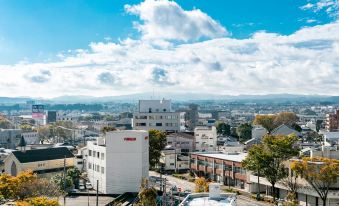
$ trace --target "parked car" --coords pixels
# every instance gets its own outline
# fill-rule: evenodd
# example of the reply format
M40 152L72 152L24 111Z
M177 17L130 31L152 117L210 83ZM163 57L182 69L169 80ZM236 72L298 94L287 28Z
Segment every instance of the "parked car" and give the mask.
M79 190L83 191L84 189L85 191L85 186L83 185L79 185Z
M93 187L90 182L86 182L86 188L89 189L93 189Z

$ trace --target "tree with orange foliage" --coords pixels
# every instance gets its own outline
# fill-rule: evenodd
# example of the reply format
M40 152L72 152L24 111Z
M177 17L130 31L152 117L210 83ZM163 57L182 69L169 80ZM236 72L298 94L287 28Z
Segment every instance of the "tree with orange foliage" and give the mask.
M197 178L195 181L195 192L199 193L202 192L208 192L209 190L209 182L203 177L199 177L201 178Z
M301 160L292 161L291 165L291 169L299 175L303 177L319 195L323 202L323 205L326 206L327 197L329 192L330 188L338 182L339 174L339 160L319 157L315 157L313 158L304 158Z

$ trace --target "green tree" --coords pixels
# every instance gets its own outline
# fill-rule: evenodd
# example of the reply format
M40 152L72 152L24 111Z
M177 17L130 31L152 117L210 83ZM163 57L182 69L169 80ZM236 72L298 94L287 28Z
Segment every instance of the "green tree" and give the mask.
M149 157L150 167L153 168L159 163L159 161L161 154L161 150L163 150L165 148L166 144L166 134L163 132L156 130L150 130L149 133Z
M52 177L52 182L56 184L60 189L60 190L65 192L72 188L73 184L72 179L71 177L66 175L66 184L64 184L65 181L64 180L65 178L61 175L58 174Z
M231 134L231 129L230 125L227 124L223 122L219 122L221 123L218 123L216 127L218 135L219 134L225 136L227 136Z
M42 142L47 139L51 136L51 129L49 125L45 125L47 126L43 126L39 127L37 131L39 136L40 141L42 141Z
M67 176L71 178L72 179L72 183L76 186L78 186L80 177L81 176L81 172L78 168L74 167L67 169Z
M339 160L319 157L313 158L304 158L301 160L297 160L291 163L291 169L305 179L318 194L322 200L324 206L326 206L326 203L329 189L338 182L339 174Z
M243 141L241 142L248 140L252 138L252 125L247 123L243 124L241 124L241 125L237 127L237 133L239 137L239 141Z
M249 149L247 157L243 160L242 165L245 169L255 172L257 175L257 200L261 199L260 198L260 176L263 172L268 163L267 160L267 155L263 145L261 144L259 145L254 145Z
M298 155L298 149L295 149L293 145L297 142L298 138L294 135L285 136L281 135L274 136L270 135L266 135L264 138L261 146L256 146L248 155L244 161L244 165L254 172L258 172L264 176L272 185L272 195L275 202L276 195L276 191L275 187L276 183L288 176L284 166L284 162L294 156ZM259 164L257 166L254 164Z

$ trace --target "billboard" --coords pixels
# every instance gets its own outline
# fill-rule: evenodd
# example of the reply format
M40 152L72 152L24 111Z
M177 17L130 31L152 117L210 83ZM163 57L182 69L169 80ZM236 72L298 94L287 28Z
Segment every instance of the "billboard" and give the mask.
M32 118L35 119L42 119L44 116L44 105L32 105Z

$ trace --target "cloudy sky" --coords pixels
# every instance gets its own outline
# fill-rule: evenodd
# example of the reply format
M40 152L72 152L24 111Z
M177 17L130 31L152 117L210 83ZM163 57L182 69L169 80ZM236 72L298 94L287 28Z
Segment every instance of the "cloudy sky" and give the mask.
M161 92L177 92L223 94L235 95L242 94L271 94L278 93L339 95L339 0L333 0L207 0L189 0L171 1L165 0L127 1L103 0L97 1L87 0L64 0L54 1L32 0L1 0L0 5L0 96L11 96L52 97L69 95L111 96L154 91L161 96Z

